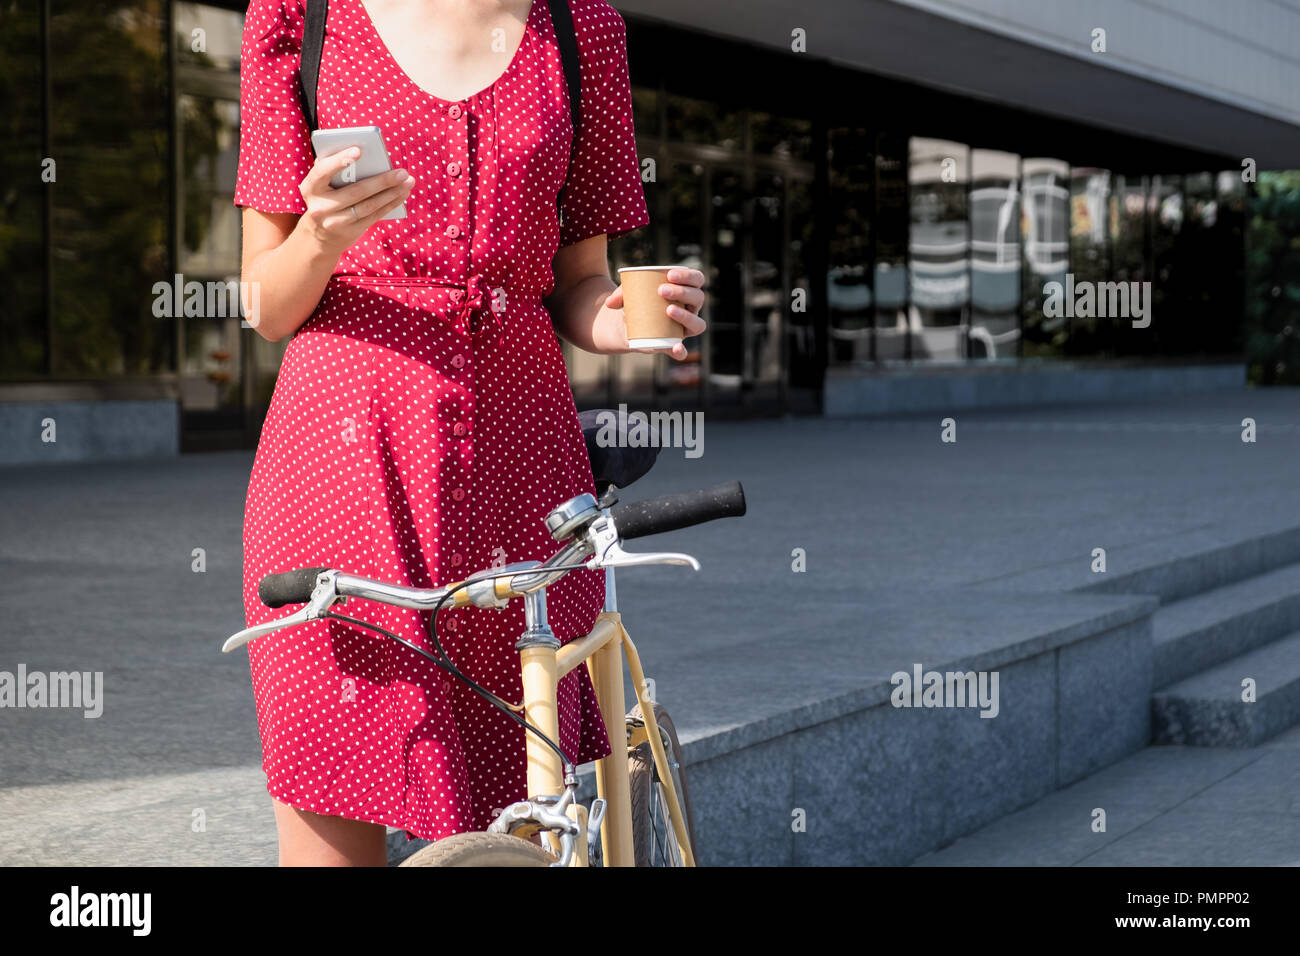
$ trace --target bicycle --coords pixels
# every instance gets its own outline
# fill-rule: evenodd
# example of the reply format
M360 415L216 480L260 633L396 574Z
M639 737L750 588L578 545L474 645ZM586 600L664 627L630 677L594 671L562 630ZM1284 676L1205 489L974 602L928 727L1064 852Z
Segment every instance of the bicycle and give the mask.
M621 542L746 512L744 493L739 482L622 504L616 494L650 469L658 449L634 451L596 445L594 427L584 428L599 497L584 493L559 504L544 520L559 549L550 558L481 570L458 582L431 589L395 585L325 568L305 568L264 577L258 595L272 609L300 602L305 607L283 618L240 631L226 640L221 649L226 653L272 631L328 617L376 631L425 656L525 726L528 797L501 810L486 831L460 833L436 841L407 858L400 866L585 866L593 864L597 845L602 866L695 866L696 841L680 743L668 711L650 697L639 655L617 612L614 568L663 564L701 568L694 556L672 552L628 553ZM525 601L525 629L516 645L521 660L523 699L519 705L501 699L459 672L440 650L434 625L443 606L503 609L516 598ZM557 681L584 662L588 667L613 752L595 763L597 794L589 812L577 799L577 770L558 744ZM545 591L570 571L584 568L606 570L606 601L591 632L562 646L547 624ZM350 598L431 612L429 626L435 654L373 624L330 611ZM623 666L625 652L637 703L624 715ZM620 728L627 747L619 753Z

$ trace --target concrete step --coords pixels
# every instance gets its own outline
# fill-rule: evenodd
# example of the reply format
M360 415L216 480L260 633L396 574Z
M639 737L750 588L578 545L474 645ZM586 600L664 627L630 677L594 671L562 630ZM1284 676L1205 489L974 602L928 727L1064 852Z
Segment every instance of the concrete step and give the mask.
M1238 747L1255 746L1300 721L1300 632L1295 632L1157 691L1152 698L1153 743ZM1243 681L1249 677L1255 681L1254 702L1243 701Z
M1300 526L1277 529L1276 511L1247 516L1231 525L1220 523L1196 527L1143 539L1082 542L1074 553L1055 561L1036 560L1030 567L1002 572L967 582L970 587L1026 592L1056 593L1063 591L1110 594L1147 594L1156 596L1166 605L1300 563ZM1089 553L1093 544L1106 546L1108 572L1095 574Z
M1159 689L1222 663L1294 631L1300 630L1300 562L1163 606L1153 616L1154 663L1153 684Z
M1091 575L1088 582L1073 589L1093 593L1136 593L1157 595L1165 603L1173 602L1270 572L1300 561L1300 527L1266 531L1253 527L1243 527L1237 540L1222 543L1211 541L1216 535L1208 532L1192 531L1136 548L1122 571L1112 555L1112 573L1103 576Z

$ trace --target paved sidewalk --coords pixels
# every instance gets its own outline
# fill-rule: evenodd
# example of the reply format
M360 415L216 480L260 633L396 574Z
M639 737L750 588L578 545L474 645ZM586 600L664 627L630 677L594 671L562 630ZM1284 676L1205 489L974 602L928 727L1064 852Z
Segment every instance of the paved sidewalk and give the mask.
M788 693L789 661L731 700L708 696L711 678L686 666L691 655L771 641L783 633L795 650L827 624L818 608L864 605L864 588L923 594L1058 569L1063 589L1094 546L1105 545L1112 570L1158 543L1240 538L1244 530L1300 526L1294 491L1300 483L1300 392L1239 390L1150 404L959 414L957 445L941 444L939 415L877 421L788 420L707 424L703 458L689 459L671 449L631 498L741 478L751 504L748 517L666 535L655 545L699 555L704 569L642 568L619 577L620 600L650 673L683 673L680 683L659 689L688 740L755 695ZM56 710L0 710L0 863L274 863L274 827L263 779L246 659L219 654L221 638L242 627L240 523L251 453L222 453L153 461L33 466L0 471L0 671L104 671L107 703L98 720ZM1024 827L1064 826L1081 812L1081 849L1042 857L1049 862L1124 862L1158 852L1154 836L1169 828L1168 862L1197 862L1218 846L1227 862L1256 862L1266 850L1284 863L1300 858L1300 817L1285 797L1300 754L1294 735L1248 752L1148 750L1081 784L1078 798L1057 794L1025 812ZM1095 792L1116 794L1106 836L1088 830ZM1259 422L1258 443L1239 441L1243 416ZM794 548L806 553L808 573L791 573ZM195 549L201 549L206 569L194 571Z

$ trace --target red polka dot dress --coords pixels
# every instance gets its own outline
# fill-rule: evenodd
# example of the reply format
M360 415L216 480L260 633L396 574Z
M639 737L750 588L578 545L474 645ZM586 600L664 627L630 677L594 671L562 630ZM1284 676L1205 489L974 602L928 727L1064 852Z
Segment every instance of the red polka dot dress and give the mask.
M435 587L490 565L547 558L556 548L542 521L554 505L594 487L559 344L542 299L553 289L552 261L558 248L600 234L615 236L648 223L634 140L623 20L604 0L571 0L581 64L581 130L575 144L559 49L545 0L533 0L522 42L489 88L456 102L423 91L396 63L359 0L330 0L318 90L319 127L380 126L393 164L416 177L406 219L379 222L342 256L319 304L287 348L251 474L243 529L245 611L249 626L283 615L260 604L256 586L266 573L318 565L412 586ZM390 638L328 620L264 636L248 646L269 793L299 809L394 826L430 839L487 826L495 810L526 796L525 731L442 670ZM241 144L234 204L269 212L304 213L298 186L314 162L297 83L304 0L253 0L246 15L241 68ZM517 641L525 625L521 606L505 610L461 609L439 615L439 641L460 670L509 701L522 699ZM580 763L611 752L586 668L577 668L559 683L561 745ZM589 631L603 602L603 572L573 572L549 592L549 623L563 642ZM428 649L428 615L351 599L342 613L374 622ZM567 174L561 227L555 201Z

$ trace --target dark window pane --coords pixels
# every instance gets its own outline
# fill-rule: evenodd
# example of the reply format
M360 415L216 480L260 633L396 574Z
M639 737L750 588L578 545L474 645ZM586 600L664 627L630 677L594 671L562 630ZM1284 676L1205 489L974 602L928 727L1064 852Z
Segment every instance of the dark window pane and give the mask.
M43 168L42 47L40 5L36 3L7 3L0 6L0 101L4 106L0 118L4 147L0 154L0 274L4 288L4 314L0 324L0 375L22 378L45 372L47 360L43 278L44 268L44 211L47 192L57 185L42 181ZM59 173L67 174L66 168L56 167Z
M812 125L810 120L780 116L762 112L753 112L751 119L751 133L755 155L809 162L811 158Z
M1150 325L1144 329L1132 329L1132 321L1139 317L1130 296L1130 308L1134 318L1118 324L1129 343L1127 354L1176 356L1188 354L1195 336L1196 320L1181 308L1177 285L1179 272L1176 254L1183 230L1184 208L1181 176L1152 176L1149 217L1151 272L1148 276L1151 292L1143 298Z
M667 115L666 138L677 141L716 146L736 150L743 148L741 114L726 109L714 102L669 94L666 101Z
M909 355L908 322L909 301L907 276L909 230L907 138L901 135L881 134L877 139L876 151L874 273L871 284L876 306L874 354L877 360L901 360Z
M162 0L134 0L130 3L54 3L51 42L54 113L53 145L59 171L54 214L54 370L56 375L143 375L174 369L174 318L153 316L153 283L172 279L167 244L170 211L165 6Z
M810 291L812 284L810 260L817 226L813 200L813 183L793 178L789 184L789 198L787 209L789 220L789 288ZM788 323L788 355L786 364L790 385L798 387L816 386L820 383L821 370L818 366L817 346L812 302L805 298L803 311L790 307L787 291Z
M744 334L744 376L747 384L778 381L782 373L782 344L785 333L785 316L788 310L788 260L792 238L786 236L785 193L785 178L778 174L758 173L754 184L751 235L752 249L752 273L747 294L746 323Z
M645 137L656 138L660 136L657 90L642 87L632 87L633 114L635 134L639 137Z
M1104 281L1122 284L1106 286L1110 289L1129 289L1132 284L1150 280L1149 267L1150 220L1154 211L1154 203L1149 199L1150 176L1116 175L1112 195L1111 273ZM1117 356L1146 354L1151 342L1150 330L1134 330L1127 316L1111 314L1113 297L1099 288L1097 295L1097 326L1109 344L1108 353ZM1106 314L1101 316L1104 301Z
M710 362L710 383L714 395L738 391L743 381L746 285L744 270L745 198L746 194L742 173L716 166L712 171L710 200L712 221L711 261L712 265L709 332Z
M864 128L837 128L830 131L829 187L830 191L828 298L830 314L829 361L839 364L872 359L873 312L874 308L871 279L874 154L872 137Z

